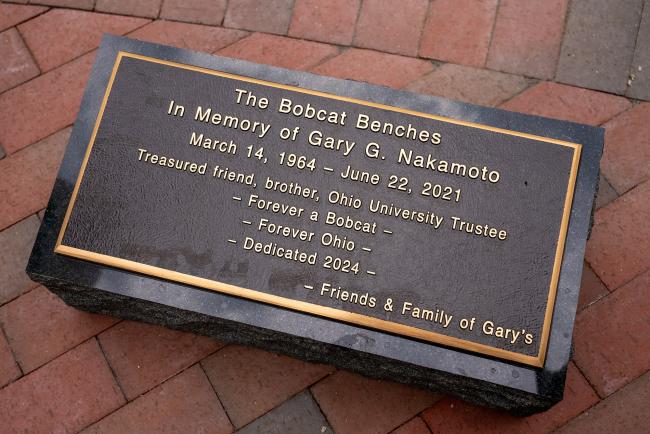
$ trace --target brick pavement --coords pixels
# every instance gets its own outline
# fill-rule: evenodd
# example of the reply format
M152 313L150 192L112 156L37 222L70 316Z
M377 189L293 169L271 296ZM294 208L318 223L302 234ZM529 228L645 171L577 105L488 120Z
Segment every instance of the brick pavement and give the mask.
M2 432L116 432L313 433L546 432L647 432L650 425L650 292L650 102L650 30L650 0L410 0L398 3L385 0L22 0L0 4L0 419ZM27 278L24 269L78 106L100 37L105 32L291 68L604 127L606 140L594 230L588 246L574 339L575 355L569 369L565 399L549 412L522 419L386 381L369 380L344 371L166 329L76 311Z

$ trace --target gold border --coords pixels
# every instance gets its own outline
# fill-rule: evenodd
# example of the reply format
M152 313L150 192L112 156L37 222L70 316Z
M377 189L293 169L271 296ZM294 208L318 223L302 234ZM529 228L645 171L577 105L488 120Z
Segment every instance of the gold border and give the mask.
M316 315L440 344L462 349L538 367L543 367L545 360L559 277L582 145L575 143L449 118L352 98L267 81L159 59L137 54L119 51L114 65L68 207L56 242L55 253L62 254L80 259L220 292ZM501 349L482 344L364 315L282 297L153 266L63 245L62 241L70 218L90 155L122 57L129 57L151 62L246 82L368 106L474 128L485 130L556 144L573 148L574 152L550 286L540 344L540 349L537 357Z

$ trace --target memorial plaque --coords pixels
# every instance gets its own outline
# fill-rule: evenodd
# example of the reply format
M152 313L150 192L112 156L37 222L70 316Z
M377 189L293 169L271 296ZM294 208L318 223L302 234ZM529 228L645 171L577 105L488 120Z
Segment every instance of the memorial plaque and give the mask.
M100 52L28 271L74 306L163 324L354 369L371 376L386 377L426 387L449 387L463 398L526 413L546 408L561 397L602 141L601 129L527 116L178 50L107 36Z

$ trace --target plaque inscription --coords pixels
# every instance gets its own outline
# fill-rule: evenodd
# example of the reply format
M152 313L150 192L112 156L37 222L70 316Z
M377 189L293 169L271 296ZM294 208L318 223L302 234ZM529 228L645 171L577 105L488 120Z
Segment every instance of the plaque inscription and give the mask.
M581 145L462 121L128 53L119 52L57 242L57 253L405 336L535 366L543 366L579 160Z

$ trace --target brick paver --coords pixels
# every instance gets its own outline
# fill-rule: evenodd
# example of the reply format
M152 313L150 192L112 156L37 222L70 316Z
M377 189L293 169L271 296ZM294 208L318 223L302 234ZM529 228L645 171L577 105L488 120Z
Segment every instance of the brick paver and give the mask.
M604 176L601 174L599 181L598 191L596 199L596 208L598 209L608 204L620 196L618 194ZM601 164L602 167L602 161Z
M638 28L640 22L643 0L625 0L623 3L609 0L572 0L556 76L559 81L574 85L621 94L625 92L630 68L632 62Z
M606 129L606 144L601 165L604 175L617 192L622 193L650 178L650 103L642 103L616 117L604 125Z
M0 3L0 432L153 432L334 433L417 434L467 432L647 432L650 371L648 354L650 266L650 153L650 65L650 5L647 0L411 0L400 2L381 0L37 0L11 0ZM224 345L201 336L84 313L69 307L25 276L25 265L64 150L100 37L105 32L231 57L561 119L606 127L606 138L592 239L588 243L574 336L575 364L570 363L564 400L547 412L522 419L386 381L377 381L251 348Z
M7 153L11 154L72 124L76 116L83 92L94 58L94 52L85 55L77 59L10 90L0 95L0 125L0 142Z
M42 368L24 377L0 390L0 416L3 431L11 433L75 432L113 412L125 402L95 339L92 339L56 359Z
M499 72L448 63L436 69L430 74L410 84L407 89L415 92L434 95L480 105L495 106L507 100L526 89L530 83L523 77Z
M24 271L32 249L40 223L37 217L33 215L0 232L0 275L2 278L0 281L0 306L5 303L17 297L27 290L34 288L37 284L29 279Z
M229 0L228 7L224 21L224 26L229 27L247 30L279 34L286 34L291 20L292 9L294 0L265 0L263 3L255 0Z
M214 52L231 44L248 35L248 32L230 29L217 28L208 26L169 21L155 21L127 35L131 38L137 39L149 42L171 45L191 50L207 52Z
M99 335L99 340L109 362L126 396L130 400L145 392L220 348L223 344L205 337L171 330L154 325L124 321Z
M361 0L329 0L326 4L319 0L296 0L294 7L292 19L288 33L292 37L301 38L336 44L349 45L352 41Z
M519 112L592 125L599 125L631 106L630 102L625 98L600 92L549 82L541 82L505 103L501 107L507 110Z
M48 7L36 6L19 5L4 3L0 3L0 31L7 29L29 19L46 11Z
M332 431L316 403L308 391L305 391L300 394L290 399L278 407L236 432L239 434L316 434L331 433Z
M0 231L33 214L45 207L49 198L58 167L70 133L70 129L65 129L17 153L0 160ZM25 250L16 250L17 262L9 261L7 267L13 267L10 276L23 272ZM20 266L20 270L14 270L14 266ZM9 293L17 289L8 289Z
M116 323L118 319L100 315L93 315L68 306L59 298L43 287L39 287L0 308L0 324L4 329L11 347L22 370L26 373L37 368L84 341Z
M650 372L643 376L571 422L557 432L563 434L573 433L577 434L603 432L603 433L640 434L646 433L650 423L650 414L647 410L650 399Z
M394 88L400 88L434 69L431 63L423 60L366 50L352 48L312 69L312 72L322 75L371 83Z
M36 3L44 5L53 6L60 6L69 8L84 9L91 10L96 0L30 0L30 3Z
M430 434L430 431L425 423L422 418L416 417L406 423L392 432L392 434Z
M388 381L380 381L368 379L345 371L340 371L312 387L312 391L322 410L336 432L340 434L356 434L388 432L398 427L435 402L438 396L426 391L416 389Z
M2 92L39 75L39 70L21 36L15 28L12 28L0 33L0 92Z
M609 292L604 284L587 263L584 263L578 305L578 311L579 311L594 303L603 297L609 294Z
M115 433L196 433L227 434L232 432L232 427L220 403L204 373L198 365L194 365L140 397L83 431L88 434Z
M364 0L361 6L353 44L363 48L368 48L391 53L413 56L417 54L421 33L428 7L428 0L402 0L397 8L392 0Z
M610 296L599 301L579 314L576 321L575 340L575 361L596 388L599 394L604 397L612 393L650 369L650 341L646 338L650 332L650 271L633 280Z
M437 0L431 3L429 14L423 31L419 54L424 57L466 65L480 67L485 66L498 0Z
M598 402L598 397L574 365L569 364L564 400L546 412L523 418L515 417L504 412L471 405L455 399L449 398L440 401L430 409L424 412L423 416L433 433L439 434L454 433L500 434L505 432L512 433L525 433L529 434L550 432Z
M20 377L22 374L20 369L15 361L12 351L1 329L0 330L0 388Z
M140 18L120 16L73 10L55 9L19 26L19 29L42 71L46 72L72 60L98 47L103 34L108 33L122 35L146 24L148 20Z
M279 36L256 33L233 44L216 53L219 55L236 58L292 69L304 70L314 66L326 59L337 54L338 50L336 47L316 42L298 40Z
M650 182L646 182L596 212L594 226L592 230L591 238L587 244L586 258L590 265L610 290L614 290L650 268L650 243L647 242L650 237L650 227L647 223L647 217L650 213Z
M569 0L502 0L499 5L497 16L488 57L487 66L492 69L544 79L550 79L554 76L564 29L565 14Z
M165 0L162 5L160 17L166 19L178 20L211 25L220 25L224 18L227 0Z
M202 364L221 400L233 424L238 428L244 426L331 372L334 369L326 365L312 364L257 349L241 347L232 345L225 348L204 360Z
M143 17L154 18L158 16L161 6L162 0L96 0L95 9L98 11L117 14L138 16Z

